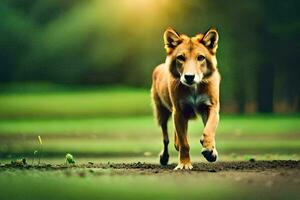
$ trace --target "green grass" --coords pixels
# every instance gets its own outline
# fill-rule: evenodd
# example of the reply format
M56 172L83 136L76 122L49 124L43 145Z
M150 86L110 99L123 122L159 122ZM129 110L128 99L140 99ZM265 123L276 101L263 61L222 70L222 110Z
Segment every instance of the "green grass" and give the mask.
M44 141L43 152L44 156L61 156L68 152L81 156L143 156L146 151L153 156L157 155L162 146L161 132L152 115L149 91L141 89L117 88L104 89L74 90L65 89L49 91L43 89L34 92L22 91L7 92L0 94L0 154L6 158L10 155L17 156L32 156L33 151L39 149L36 136L41 135ZM285 115L245 115L233 116L221 114L221 118L217 133L217 145L219 152L227 155L232 153L241 154L296 154L296 158L300 149L300 115ZM200 119L190 122L188 134L190 138L191 153L198 156L201 150L199 139L203 129L203 125ZM171 121L169 125L172 154L176 156L173 146L173 129Z
M150 135L156 137L160 131L160 130L152 116L142 116L138 117L106 118L94 118L72 119L6 119L0 120L0 135L21 135L47 135L51 134L62 135L95 135L110 136L119 134L137 136ZM251 134L263 135L270 134L284 134L288 135L293 134L300 134L300 118L297 116L238 116L234 117L225 115L221 117L218 129L218 135L227 134L240 135ZM201 135L203 127L202 121L199 119L190 122L189 131L189 135ZM170 122L170 131L172 127Z
M151 116L146 117L114 118L55 119L48 120L44 119L40 120L36 119L26 120L4 120L0 121L0 139L2 136L0 152L3 156L13 155L16 156L32 156L33 151L39 148L37 136L41 135L44 141L43 148L43 154L46 156L63 156L66 152L70 152L78 156L103 156L107 157L112 156L143 156L146 151L155 157L162 148L162 142L161 131ZM237 117L225 116L221 120L217 134L217 146L221 155L224 154L287 154L299 156L300 144L300 136L299 131L300 125L298 117L270 116L241 116ZM200 120L190 122L189 137L191 148L191 153L198 156L200 153L201 147L199 141L203 128L202 122ZM173 130L170 122L171 154L176 155L173 145Z
M26 90L27 86L23 88L20 86L11 88L0 95L0 134L62 134L66 135L79 134L113 134L120 133L120 130L132 135L147 134L151 134L158 131L156 124L152 118L152 110L150 100L150 91L145 89L113 88L68 90L60 87L55 90L56 87L42 84L42 88ZM221 115L221 121L218 131L220 134L224 133L241 134L290 134L299 133L300 127L300 115L280 116L269 115L253 116L227 116ZM190 126L190 132L193 134L199 134L203 125L199 120ZM20 91L22 88L25 92Z
M31 176L30 174L24 175L17 172L17 176L12 176L7 173L4 175L0 175L0 188L6 188L1 195L1 199L141 199L164 199L168 198L177 199L187 198L196 200L205 189L190 188L187 186L180 186L167 180L165 180L162 184L159 177L133 177L127 176L123 177L117 176L114 177L108 176L81 178L77 176L65 177L64 174L44 172L45 173L33 172ZM214 189L219 191L220 194L214 194L213 191L207 191L212 197L216 197L221 194L228 193L232 190L229 186L221 186ZM175 186L178 190L173 190ZM110 173L105 171L102 173ZM195 183L195 179L191 182Z
M152 116L149 91L117 88L111 90L107 89L79 90L71 91L67 89L48 91L46 85L44 89L34 92L22 91L6 92L0 95L0 163L9 162L13 159L27 157L28 164L32 162L33 151L38 150L42 154L41 162L62 164L64 161L66 153L70 153L74 156L77 163L98 162L143 162L158 163L158 154L162 148L161 132ZM234 180L235 174L228 174L221 177L212 173L190 174L184 173L174 178L174 174L146 175L114 175L111 170L99 169L97 176L93 175L86 169L84 178L78 175L83 169L77 169L64 171L6 170L0 170L0 185L1 199L117 199L247 199L272 199L295 198L297 189L289 187L267 188L265 182L257 182L250 187ZM217 146L221 161L246 160L253 158L260 160L287 159L300 160L300 115L281 116L277 115L230 116L222 114L217 134ZM202 123L199 119L190 123L189 130L189 140L191 148L191 157L193 162L206 162L200 153L201 147L199 141L203 128ZM173 146L173 127L169 122L170 134L170 162L177 162L178 155ZM42 135L43 143L42 153L36 136ZM247 174L239 173L244 179L249 178Z
M150 90L140 89L116 88L114 89L82 90L76 91L45 92L21 93L5 93L0 96L0 118L35 118L80 117L88 117L97 116L101 117L116 116L128 116L147 115L151 114Z
M132 156L143 156L145 153L155 157L162 150L162 142L159 137L153 138L141 138L137 139L133 138L125 139L112 138L108 139L73 139L69 138L51 139L44 138L43 151L43 156L59 156L63 157L68 151L75 155L83 157L86 156L90 157L93 156L97 157ZM239 155L244 154L291 154L295 154L299 156L300 144L300 140L282 140L274 139L255 141L251 140L249 141L242 138L239 140L228 140L224 138L218 140L217 145L218 151L220 152L220 156L235 153ZM34 150L39 150L40 147L36 139L20 139L18 140L1 142L0 155L12 155L21 157L26 156L32 157ZM199 138L194 137L190 139L191 154L200 157L201 147L199 142ZM177 153L173 146L173 141L170 144L170 153L176 157Z
M76 170L60 171L14 171L12 170L0 173L0 185L1 199L5 200L12 199L29 199L33 200L38 199L54 199L58 200L63 199L147 199L151 200L156 199L201 199L205 196L205 199L269 199L297 199L298 192L296 186L292 184L291 186L282 188L279 184L268 188L264 182L256 181L255 185L237 181L232 176L224 176L221 178L215 173L206 173L190 175L186 173L179 174L153 175L113 175L111 170L100 169L95 171L100 175L93 175L87 170ZM240 176L244 179L249 179L246 174ZM85 174L84 177L78 175Z

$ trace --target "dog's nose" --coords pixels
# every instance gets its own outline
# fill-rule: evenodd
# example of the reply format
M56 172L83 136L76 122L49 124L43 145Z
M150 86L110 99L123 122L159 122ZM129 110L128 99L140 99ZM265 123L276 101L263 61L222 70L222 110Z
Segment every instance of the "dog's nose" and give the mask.
M186 81L187 84L191 85L193 83L195 76L194 74L185 74L184 77Z

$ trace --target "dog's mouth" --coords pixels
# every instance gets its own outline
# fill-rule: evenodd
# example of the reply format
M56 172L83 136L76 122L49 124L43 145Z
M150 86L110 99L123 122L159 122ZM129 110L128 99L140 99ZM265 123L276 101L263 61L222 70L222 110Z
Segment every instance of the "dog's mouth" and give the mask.
M181 81L182 84L189 87L194 87L194 86L198 84L194 82L193 83L189 83L185 81Z
M189 87L193 87L201 82L203 78L203 74L202 73L198 75L198 74L185 73L181 75L180 80L181 83Z

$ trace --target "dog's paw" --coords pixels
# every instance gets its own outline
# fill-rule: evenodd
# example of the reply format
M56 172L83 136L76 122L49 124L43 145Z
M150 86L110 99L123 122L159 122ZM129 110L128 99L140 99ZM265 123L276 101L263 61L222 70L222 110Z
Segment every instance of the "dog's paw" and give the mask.
M161 153L160 156L160 164L163 166L167 165L169 160L169 154L165 153Z
M183 164L185 163L180 163L173 169L176 170L191 170L193 167L191 163L189 162L187 163Z
M218 157L218 153L216 149L215 148L213 149L203 148L201 152L204 157L205 157L207 161L211 162L215 162L216 161Z

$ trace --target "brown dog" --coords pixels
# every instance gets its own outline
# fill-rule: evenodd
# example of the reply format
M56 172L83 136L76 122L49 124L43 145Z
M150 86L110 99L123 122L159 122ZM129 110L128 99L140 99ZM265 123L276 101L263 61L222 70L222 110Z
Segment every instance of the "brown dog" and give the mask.
M218 32L214 29L210 29L204 34L198 34L192 38L182 34L180 36L175 30L168 28L164 33L164 42L167 55L165 63L161 64L154 69L153 76L153 82L151 91L155 114L162 131L164 148L160 156L160 161L161 165L166 165L169 159L168 148L169 139L167 129L167 122L171 114L172 114L175 131L175 140L174 142L176 150L179 151L179 163L175 169L192 169L192 166L189 154L189 146L187 138L187 134L188 120L196 117L197 114L200 114L205 127L202 135L200 141L203 147L202 152L203 156L210 162L216 161L218 156L215 141L215 133L219 119L219 111L220 107L219 100L219 92L220 76L217 67L216 51L218 46Z

